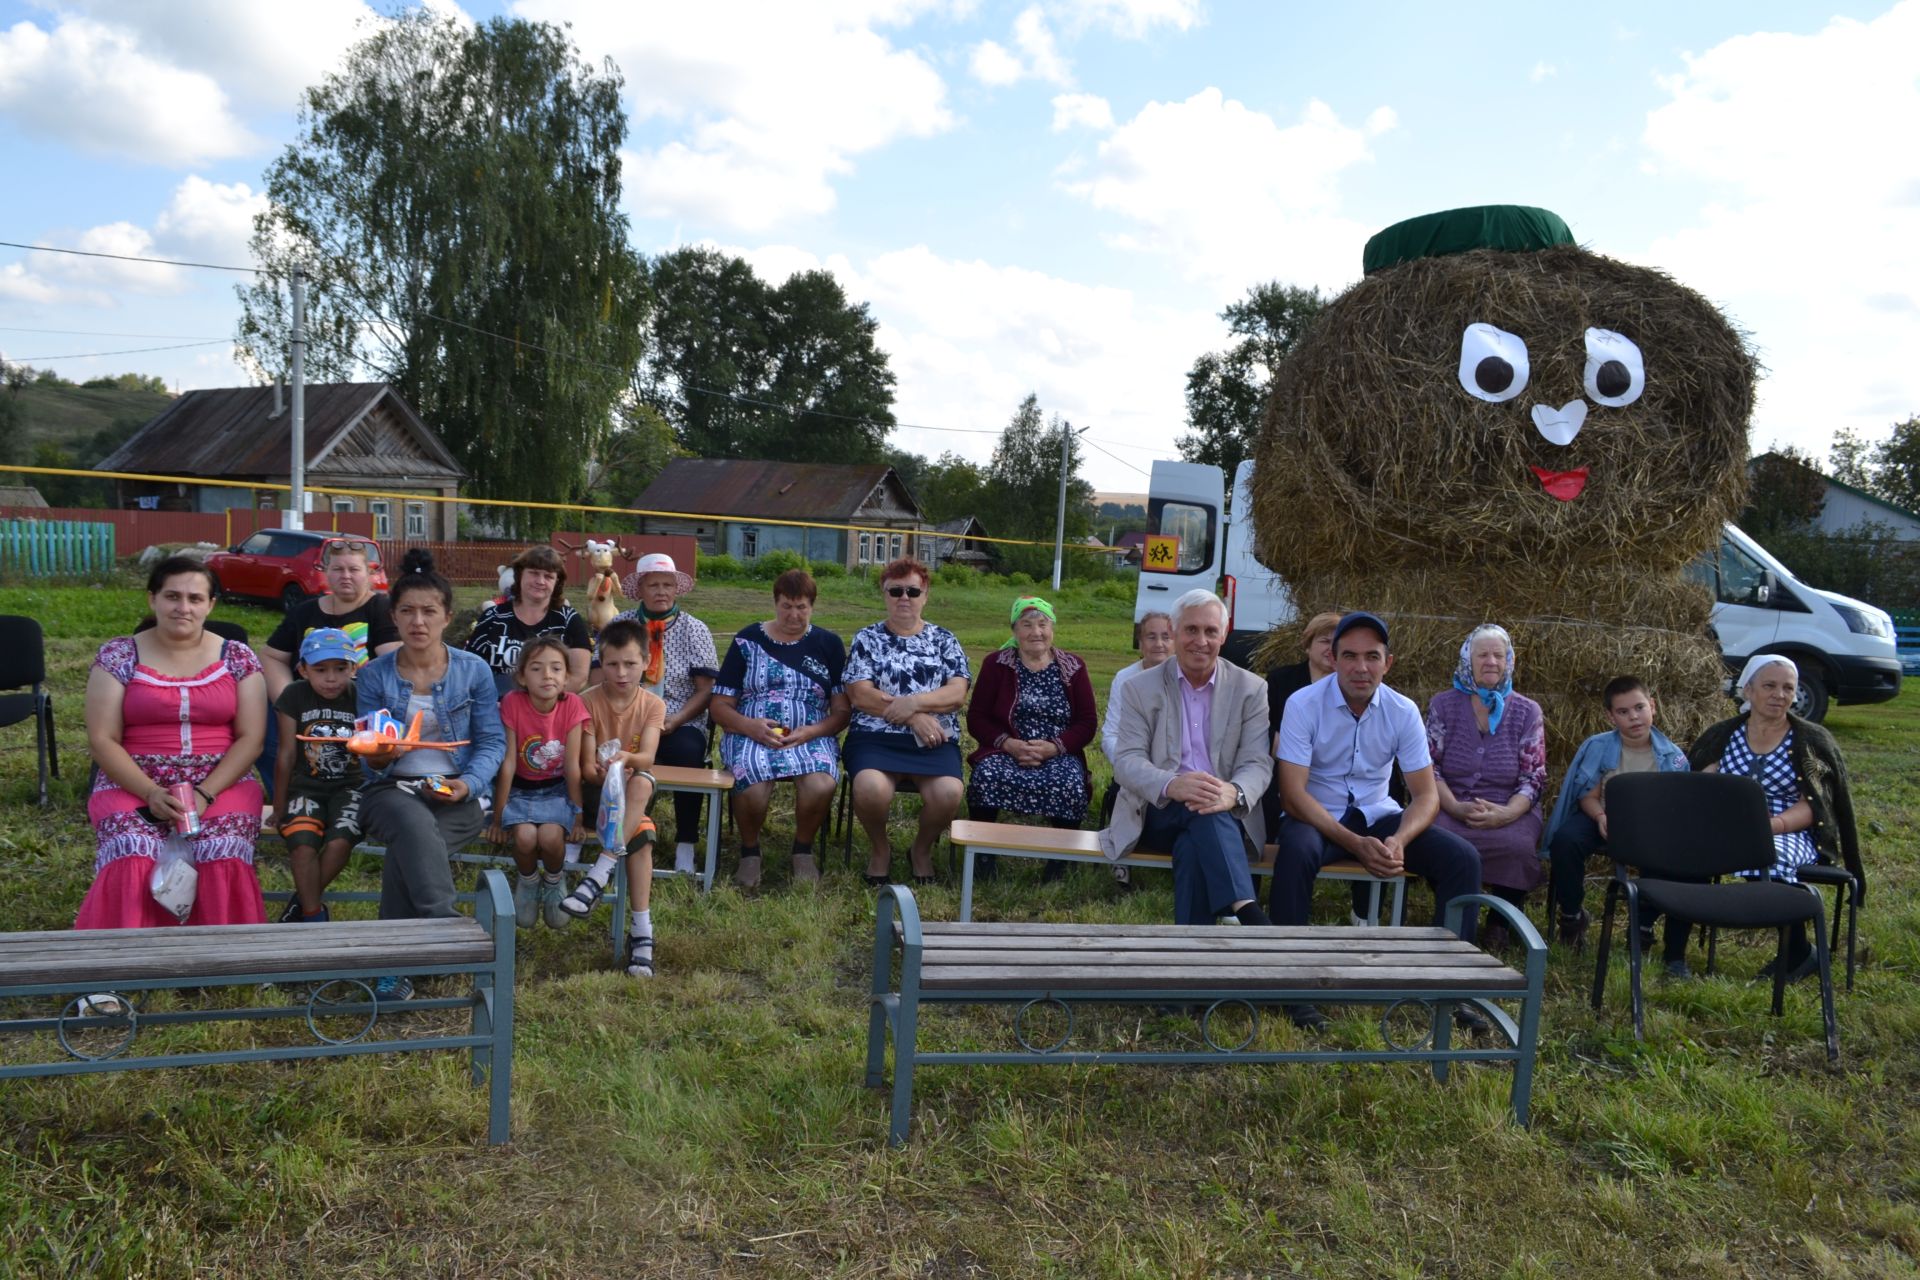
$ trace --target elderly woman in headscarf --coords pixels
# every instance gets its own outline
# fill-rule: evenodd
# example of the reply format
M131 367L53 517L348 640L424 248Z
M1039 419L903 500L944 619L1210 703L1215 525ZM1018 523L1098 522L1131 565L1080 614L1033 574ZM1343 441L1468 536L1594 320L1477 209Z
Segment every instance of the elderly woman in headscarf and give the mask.
M1821 726L1791 714L1798 687L1798 669L1791 658L1770 652L1751 656L1741 673L1742 713L1705 729L1687 752L1693 769L1752 777L1765 793L1770 814L1775 858L1770 870L1752 874L1793 883L1802 867L1838 856L1864 892L1865 883L1845 761L1832 735ZM1790 982L1814 973L1817 963L1802 923L1791 929L1785 958ZM1683 922L1669 919L1664 948L1670 972L1682 977L1687 930ZM1762 974L1769 977L1782 958L1777 955Z
M1461 646L1452 687L1434 696L1428 707L1427 730L1440 806L1434 825L1464 838L1480 851L1484 889L1520 906L1544 875L1537 852L1543 827L1539 804L1546 785L1546 750L1543 713L1536 702L1514 691L1515 657L1510 635L1500 626L1484 623L1471 632ZM1498 936L1486 941L1489 946L1500 943Z
M1091 680L1084 660L1054 647L1055 607L1037 596L1017 598L1010 613L1011 638L982 662L967 714L967 728L979 745L969 758L973 770L966 795L970 816L977 821L997 821L1002 810L1042 817L1054 828L1076 829L1084 822L1090 796L1090 776L1083 752L1097 734L1097 714ZM1048 871L1056 876L1064 863L1048 863Z

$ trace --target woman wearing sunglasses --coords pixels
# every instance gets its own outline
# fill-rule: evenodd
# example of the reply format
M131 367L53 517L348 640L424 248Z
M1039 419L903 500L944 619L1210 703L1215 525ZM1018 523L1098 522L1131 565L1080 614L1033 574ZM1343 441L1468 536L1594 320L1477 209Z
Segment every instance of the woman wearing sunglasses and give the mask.
M911 778L923 800L919 827L909 853L916 884L933 881L932 846L955 815L963 795L958 712L965 702L971 676L968 661L956 636L922 619L930 579L925 567L913 559L897 559L885 566L880 577L887 618L861 630L854 638L843 677L853 712L843 751L844 765L852 780L854 814L871 843L867 879L870 885L886 884L892 860L886 824L895 790Z

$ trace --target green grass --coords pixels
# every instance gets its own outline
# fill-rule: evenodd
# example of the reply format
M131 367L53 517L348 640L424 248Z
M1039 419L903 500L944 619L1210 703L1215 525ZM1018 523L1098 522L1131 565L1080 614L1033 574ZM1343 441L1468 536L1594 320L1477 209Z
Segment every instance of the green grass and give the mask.
M1920 689L1889 705L1837 709L1829 719L1851 761L1870 872L1859 991L1840 1000L1843 1067L1825 1065L1814 991L1796 987L1778 1021L1751 976L1769 952L1764 939L1725 942L1721 977L1684 985L1650 982L1648 1042L1632 1040L1620 963L1602 1015L1585 1005L1592 958L1553 951L1531 1130L1506 1122L1507 1070L1463 1069L1444 1087L1413 1068L934 1068L919 1073L913 1145L885 1148L886 1100L861 1088L871 902L834 845L820 895L787 890L784 813L768 839L770 885L756 898L665 883L654 900L662 978L640 987L609 970L603 926L524 935L511 1148L484 1146L485 1106L456 1054L13 1082L0 1087L0 1275L1054 1276L1621 1277L1911 1276L1919 1273L1920 900L1912 819L1920 802ZM89 880L92 846L75 789L86 768L78 696L94 646L141 612L137 592L78 588L0 589L0 612L31 612L47 625L68 777L50 814L29 803L32 749L17 726L0 754L0 896L10 928L65 928ZM1155 921L1172 911L1164 882L1123 899L1092 869L1048 886L1019 862L981 893L983 917ZM1061 642L1088 657L1101 693L1128 653L1128 603L1075 587L1061 594ZM938 588L928 615L956 629L976 659L1004 635L1006 590ZM1091 1043L1197 1041L1191 1020L1120 1010L1082 1022ZM686 603L722 634L764 613L765 588L704 586ZM1008 1043L1006 1017L938 1011L925 1029L941 1045ZM818 621L846 633L879 615L871 588L829 581ZM293 1032L201 1028L175 1033L204 1044ZM1335 1023L1343 1043L1370 1042L1373 1020L1356 1014ZM928 916L951 917L957 896L950 883L924 895ZM260 638L274 621L269 611L222 607ZM263 842L262 880L285 886L282 856ZM1263 1028L1264 1042L1293 1042L1291 1028Z

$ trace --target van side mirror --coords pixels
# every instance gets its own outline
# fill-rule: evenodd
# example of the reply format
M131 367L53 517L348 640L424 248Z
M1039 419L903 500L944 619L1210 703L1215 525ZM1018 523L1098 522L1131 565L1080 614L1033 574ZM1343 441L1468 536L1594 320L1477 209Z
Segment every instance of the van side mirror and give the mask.
M1754 589L1754 603L1760 606L1767 606L1770 602L1775 590L1776 584L1775 576L1771 570L1763 568Z

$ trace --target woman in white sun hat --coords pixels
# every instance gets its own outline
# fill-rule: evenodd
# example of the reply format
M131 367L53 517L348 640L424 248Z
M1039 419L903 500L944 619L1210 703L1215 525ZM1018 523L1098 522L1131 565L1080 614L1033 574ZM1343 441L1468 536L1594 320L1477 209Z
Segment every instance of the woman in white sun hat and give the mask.
M667 713L654 762L661 765L700 768L708 766L708 705L719 666L712 633L704 622L678 608L677 598L694 587L691 576L678 569L672 557L661 552L641 556L634 571L622 581L623 592L640 605L617 616L637 622L647 631L649 660L643 684L665 701ZM674 797L675 827L675 871L691 873L695 865L695 837L701 828L703 798L700 793L677 792Z

